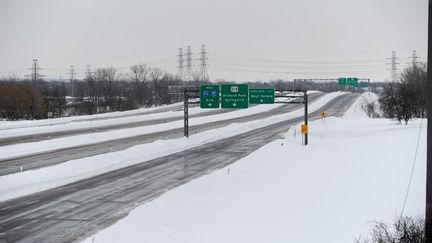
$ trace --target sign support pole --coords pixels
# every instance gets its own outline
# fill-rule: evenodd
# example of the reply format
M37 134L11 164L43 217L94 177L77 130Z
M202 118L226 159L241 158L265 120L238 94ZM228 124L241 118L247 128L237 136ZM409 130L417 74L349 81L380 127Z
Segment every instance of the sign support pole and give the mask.
M427 161L426 184L426 197L425 220L425 243L432 243L432 97L429 95L427 97L427 103L426 105L428 113L427 136ZM432 63L432 13L432 0L429 0L428 17L428 64ZM427 65L427 93L431 94L432 90L432 65Z
M184 90L184 135L185 137L189 137L188 117L188 92L186 87Z
M304 102L305 106L304 111L305 111L304 118L304 124L307 125L308 125L308 98L307 91L304 91ZM304 135L304 144L305 146L308 145L308 133L307 131Z

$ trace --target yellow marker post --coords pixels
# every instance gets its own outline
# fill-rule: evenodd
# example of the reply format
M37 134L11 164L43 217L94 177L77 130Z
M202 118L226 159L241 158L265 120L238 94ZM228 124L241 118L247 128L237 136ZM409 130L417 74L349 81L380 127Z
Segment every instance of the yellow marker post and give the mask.
M308 125L301 125L301 133L303 134L307 134L308 132Z

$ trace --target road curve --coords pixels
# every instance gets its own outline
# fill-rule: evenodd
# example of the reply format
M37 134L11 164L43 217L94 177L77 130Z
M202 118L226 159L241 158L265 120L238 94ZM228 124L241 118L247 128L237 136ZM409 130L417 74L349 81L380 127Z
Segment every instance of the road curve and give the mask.
M166 156L67 185L16 199L0 203L0 242L73 242L84 238L103 228L107 227L126 215L132 209L143 203L153 199L173 188L189 181L235 162L268 143L279 138L279 134L288 130L290 126L302 121L304 117L300 117L282 122L207 144L171 155ZM318 119L320 111L325 111L332 116L341 116L359 95L349 94L334 99L318 111L310 114L310 119Z
M105 142L95 144L72 147L53 151L30 155L17 157L12 159L6 159L0 160L0 176L20 172L22 167L23 171L62 163L66 161L92 156L99 154L119 151L140 144L149 143L161 139L169 139L183 137L183 128L177 128L164 131ZM225 126L231 123L240 123L263 118L270 116L292 111L303 107L303 104L287 104L270 110L266 112L214 122L210 122L205 124L200 125L190 126L189 134L195 134L204 131ZM310 95L310 100L313 101L322 96L322 93L314 93Z

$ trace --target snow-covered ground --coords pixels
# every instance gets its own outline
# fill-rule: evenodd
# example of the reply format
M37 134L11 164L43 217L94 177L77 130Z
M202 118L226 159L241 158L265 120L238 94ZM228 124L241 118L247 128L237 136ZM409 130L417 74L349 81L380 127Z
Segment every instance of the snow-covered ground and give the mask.
M184 112L182 111L166 111L168 112L153 113L149 114L119 117L112 118L100 120L86 120L88 121L80 120L72 120L68 122L63 123L59 123L51 125L35 126L31 126L19 128L0 129L0 138L5 138L38 134L47 133L52 133L64 131L84 129L88 128L92 128L96 129L100 127L103 127L122 124L125 125L133 123L142 122L160 119L166 119L168 118L182 116ZM207 111L198 107L194 107L189 109L189 114L192 115L201 113ZM1 128L1 122L0 125Z
M129 215L112 226L85 240L84 243L137 242L180 242L184 243L197 242L249 242L341 243L352 242L354 238L367 232L373 220L391 221L401 211L414 157L418 135L421 130L419 151L412 184L404 215L415 215L424 213L426 153L426 121L416 120L405 126L386 119L370 119L360 115L352 117L353 113L359 113L363 111L356 108L364 99L358 100L344 118L330 118L310 122L309 146L301 146L301 137L296 133L297 127L290 130L285 138L272 142L230 166L190 182L166 193L160 197L131 211Z
M115 112L100 114L80 116L60 118L40 120L12 121L0 121L0 138L5 138L36 134L65 131L89 128L95 128L123 124L141 122L159 119L164 119L183 115L183 110L159 112L168 108L173 108L178 107L182 109L182 102L173 104L156 107L146 108L120 112ZM251 107L246 110L240 110L236 112L237 116L243 116L251 114L254 114L281 106L281 104L271 104L273 105L257 106ZM189 115L197 114L208 111L210 109L201 109L198 107L191 107L189 110ZM308 91L308 94L317 93L321 91ZM145 112L157 112L159 113L141 114Z
M168 108L174 108L179 106L183 103L175 103L173 104L160 106L147 108L142 108L133 110L117 112L113 112L98 114L91 115L75 116L58 118L39 120L32 120L10 121L0 121L0 130L8 129L23 128L34 127L49 126L67 124L73 122L78 122L87 121L90 119L98 120L99 119L107 119L120 117L125 116L138 115L144 112L157 112L160 110L164 110Z
M103 132L93 133L71 136L33 142L8 145L0 147L0 159L4 159L13 158L19 156L51 151L83 145L87 145L142 135L169 130L177 128L181 128L185 125L183 120L178 120L176 121L139 127L112 130ZM191 126L205 124L211 122L223 121L224 120L258 114L280 106L282 104L273 104L269 105L259 105L246 109L242 109L230 112L201 117L189 118L189 124ZM310 104L310 107L322 106L335 97L344 94L343 92L334 92L323 96ZM9 130L1 131L0 132L4 137L11 136L16 136L22 132L13 130ZM39 133L41 128L28 128L33 130L34 133ZM114 120L102 121L114 124L119 124ZM302 114L298 112L303 109L298 109L295 114ZM29 134L29 130L28 132L22 134Z
M139 145L120 151L69 161L53 166L6 175L0 177L0 201L3 201L60 186L105 173L111 171L181 151L225 138L230 137L286 120L301 116L304 113L303 108L298 110L284 114L273 116L263 119L237 124L235 123L222 128L214 129L193 135L188 138L182 138L167 140L159 140L151 143ZM340 92L334 92L323 96L309 105L309 112L314 112L326 104L331 100L346 93ZM26 148L26 144L21 144L21 150L15 152L18 155L23 153L35 151L35 149L43 149L43 146L39 148L34 147L30 142ZM0 151L3 151L0 156L11 155L13 151L2 149L9 146L2 146ZM224 113L225 119L229 118L230 113ZM138 133L136 128L133 134ZM54 146L59 144L52 144L49 146ZM216 118L207 118L213 120Z

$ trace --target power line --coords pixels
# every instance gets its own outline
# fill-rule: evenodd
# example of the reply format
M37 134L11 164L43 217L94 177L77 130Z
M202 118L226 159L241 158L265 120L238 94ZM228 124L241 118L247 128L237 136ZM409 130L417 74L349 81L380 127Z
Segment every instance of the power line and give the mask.
M407 190L405 196L403 205L400 216L402 218L406 204L407 200L409 194L413 176L415 168L417 156L419 148L421 133L422 129L423 119L421 119L420 124L420 126L417 141L416 149L413 162L409 180Z
M215 53L216 54L212 54L212 56L219 56L227 58L249 61L257 62L276 63L282 63L303 64L337 64L358 63L364 63L377 62L381 62L384 60L382 59L365 59L349 60L327 61L314 61L308 60L302 61L298 60L294 61L293 60L273 59L259 58L245 57L230 55L223 54L219 54Z

